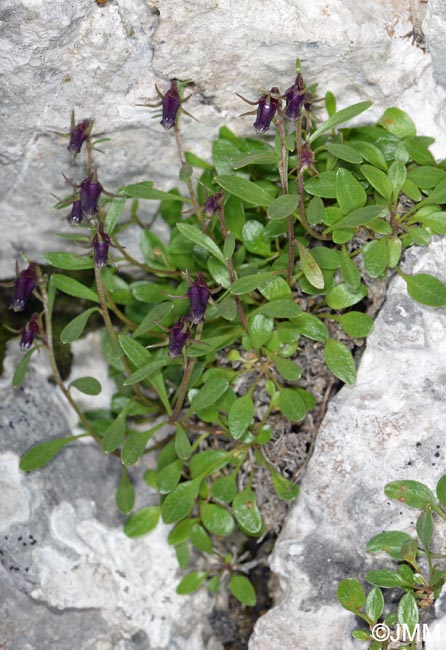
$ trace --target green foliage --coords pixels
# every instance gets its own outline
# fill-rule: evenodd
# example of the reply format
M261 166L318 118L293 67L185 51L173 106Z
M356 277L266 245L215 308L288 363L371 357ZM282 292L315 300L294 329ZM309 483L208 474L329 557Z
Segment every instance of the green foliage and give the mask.
M102 349L115 390L108 410L83 414L77 402L79 391L93 397L103 389L95 377L81 377L66 387L56 369L54 378L74 406L87 435L122 462L116 495L117 508L128 517L123 530L132 537L149 533L160 519L175 526L169 536L182 569L192 562L191 550L213 557L210 571L190 571L179 584L178 593L189 593L204 584L213 593L225 584L241 603L252 607L257 599L241 562L244 535L261 538L267 531L256 496L259 467L266 467L277 495L286 501L296 498L300 488L267 462L261 450L272 438L271 417L302 423L317 401L301 384L303 363L298 363L310 339L325 358L327 369L343 383L355 383L354 339L368 337L374 322L366 313L368 279L384 279L399 272L409 295L424 306L446 306L446 285L441 278L425 274L408 275L398 267L407 247L427 244L432 235L446 235L446 172L428 150L432 139L417 136L413 120L399 108L388 108L376 125L350 128L345 124L369 108L368 100L337 111L335 97L326 94L327 121L310 119L307 102L302 119L293 124L284 118L283 100L274 118L276 137L239 137L223 126L212 146L212 161L204 161L191 151L182 156L178 179L182 185L162 192L149 180L124 186L99 202L97 216L83 222L82 234L69 234L74 244L91 245L88 251L47 253L47 263L63 272L40 278L35 290L43 305L37 340L18 363L12 384L17 387L24 381L31 354L46 347L55 368L52 310L60 292L77 301L76 316L64 324L59 338L67 347L82 337L94 314L103 320ZM372 554L383 551L411 569L369 571L368 581L375 586L367 596L354 578L342 582L338 596L345 607L375 622L383 615L382 587L418 585L417 550L408 534L392 531L374 536L367 547ZM398 481L386 487L388 496L424 511L417 520L417 532L425 554L433 536L432 513L446 505L446 481L437 485L437 496L414 481ZM133 466L157 451L156 465L144 474L152 493L149 504L134 513ZM22 456L21 469L30 470L44 465L75 437L39 444ZM141 254L136 260L120 242L127 228L140 229ZM109 257L104 265L95 264L91 249L98 235L103 242L105 232L111 237ZM405 599L398 613L400 620L415 623L413 601ZM166 235L162 241L147 224L156 215L165 223ZM55 206L66 209L76 197L75 193ZM431 580L438 589L442 579L434 571ZM85 158L88 176L93 168L90 154ZM229 557L220 555L223 544L232 549ZM370 638L368 632L356 630L356 638Z

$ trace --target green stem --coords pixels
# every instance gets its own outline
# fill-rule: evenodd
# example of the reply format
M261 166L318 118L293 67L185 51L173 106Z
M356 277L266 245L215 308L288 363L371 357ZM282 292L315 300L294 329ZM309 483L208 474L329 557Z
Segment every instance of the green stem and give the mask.
M182 380L179 388L175 406L169 420L172 424L177 421L186 396L187 391L190 378L196 361L196 357L187 357L185 368ZM199 341L201 337L203 326L203 322L199 322L197 326L195 337L195 341Z
M124 247L120 245L116 237L112 236L111 238L113 247L115 247L129 263L150 273L157 275L180 276L181 272L179 271L159 269L138 261L129 254Z
M286 140L286 135L283 112L281 111L277 124L279 132L281 144L281 158L279 167L279 171L281 180L281 185L283 194L288 194L288 152ZM287 280L290 285L294 269L295 258L294 235L294 218L291 214L287 219L287 228L289 248L287 271Z
M188 179L186 183L188 190L193 206L195 212L200 222L204 221L203 220L201 207L200 207L193 185L192 180ZM178 122L177 120L174 127L175 138L178 152L181 163L182 166L187 164L182 143L180 129Z

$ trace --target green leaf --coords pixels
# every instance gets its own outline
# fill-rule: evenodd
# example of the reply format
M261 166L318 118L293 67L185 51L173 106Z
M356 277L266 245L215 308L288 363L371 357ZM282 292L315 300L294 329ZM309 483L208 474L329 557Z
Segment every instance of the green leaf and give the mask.
M213 180L225 190L231 194L254 206L269 206L273 199L271 195L258 185L246 179L239 176L226 175L217 176L217 177Z
M215 376L210 378L193 398L191 404L191 409L195 412L205 409L214 404L225 392L229 386L228 380L222 376Z
M360 272L353 260L351 259L349 254L345 246L342 246L341 257L341 269L342 277L345 283L354 290L356 290L360 287L361 281L361 277Z
M188 224L178 223L177 228L186 238L204 248L212 255L223 264L226 265L226 259L221 251L212 239L203 233L195 226Z
M365 190L353 174L344 168L339 168L336 174L336 197L339 205L344 215L346 215L353 211L363 207L366 203L367 197Z
M258 535L262 529L262 520L260 512L256 502L256 496L254 491L250 488L246 488L234 497L232 506L235 518L242 530L251 535Z
M302 371L299 365L293 360L289 359L285 359L281 357L274 357L274 364L281 377L287 381L296 381L300 379Z
M355 149L347 145L341 144L326 144L326 149L334 156L340 159L353 164L361 164L363 159L361 153Z
M336 101L335 97L331 91L328 91L325 96L325 104L326 110L329 116L330 117L336 113Z
M158 492L161 494L166 494L173 491L179 482L182 474L184 463L180 458L163 467L157 474L156 483Z
M94 396L101 393L102 387L99 381L92 377L83 377L75 380L70 383L69 388L73 387L85 394Z
M192 593L196 591L202 584L208 575L209 572L201 571L192 571L183 577L176 589L176 593L180 595L184 595Z
M185 182L189 181L192 177L193 173L193 167L187 163L183 164L182 163L179 173L178 177L181 182Z
M228 425L231 436L235 439L241 438L250 425L254 415L254 406L253 401L250 395L246 394L233 402L229 410L228 417Z
M274 322L273 318L266 316L262 313L258 313L249 319L249 335L252 346L256 349L258 349L268 341L274 329Z
M199 522L199 518L188 518L181 521L172 529L168 536L168 543L174 546L182 543L190 539L191 531L195 524Z
M202 552L207 553L212 553L213 547L212 540L202 526L196 524L192 527L190 539L192 543L196 549Z
M323 289L325 285L323 274L317 263L308 249L302 245L300 241L296 239L296 244L299 252L301 268L306 278L311 285L318 289Z
M312 254L321 269L334 270L340 267L341 263L341 256L339 252L333 249L329 248L325 246L318 246L312 249Z
M311 177L305 181L304 187L307 192L313 196L332 199L336 198L336 173L333 171L325 171L320 173L318 177Z
M253 219L249 219L242 227L242 239L246 249L253 254L268 257L271 253L271 243L270 239L267 235L265 227L262 223Z
M279 391L278 405L283 415L293 422L299 422L305 418L307 411L305 403L300 394L297 390L289 388L284 388Z
M93 313L99 311L97 307L93 307L88 309L75 318L66 325L62 331L60 335L61 342L65 344L71 343L79 338L82 334L85 328L89 318Z
M197 453L191 458L189 466L191 476L193 479L198 478L203 479L203 478L220 470L224 467L231 461L232 457L230 453L223 450L214 450L207 450Z
M375 624L381 616L383 612L384 608L384 598L381 589L378 587L374 587L369 593L366 600L365 607L365 614L369 617Z
M401 560L401 547L407 542L412 541L412 538L406 533L399 531L385 531L380 533L369 540L366 547L367 552L376 553L384 551L393 558L397 560Z
M231 293L235 295L242 295L246 293L249 293L255 290L260 286L267 280L273 277L276 274L273 272L264 272L262 273L258 273L251 275L245 276L236 280L230 288Z
M355 338L361 338L366 337L370 334L374 327L374 322L372 318L362 312L352 311L342 315L339 319L339 321L342 327L347 334Z
M236 474L227 474L229 475L217 478L214 482L211 487L211 494L215 499L224 503L231 503L233 499L236 494L237 489L236 484Z
M393 191L393 187L386 174L382 171L373 166L364 164L360 168L361 172L369 182L375 190L389 202L392 200Z
M402 188L406 181L407 171L404 163L396 159L390 166L388 173L388 177L392 185L393 189L393 197L394 201L396 201Z
M175 450L178 457L182 459L186 459L190 456L192 447L187 434L184 428L179 424L177 424L175 439Z
M370 277L375 278L382 277L386 271L389 259L389 251L386 237L368 242L363 248L364 260L364 267L365 271Z
M171 302L165 302L157 305L149 311L133 333L132 336L135 338L144 334L145 334L163 321L170 313L174 307Z
M304 312L299 315L298 318L295 318L293 323L296 327L299 333L311 339L324 342L330 337L326 326L320 319L310 313Z
M432 491L425 485L417 481L407 480L401 480L388 483L385 487L384 491L387 496L411 507L416 508L423 509L427 507L431 504L435 503L435 497Z
M208 503L202 503L200 507L200 511L203 525L207 528L207 530L213 534L220 536L228 536L234 531L234 521L230 513L223 507L219 505Z
M142 432L137 432L128 437L124 444L121 454L121 462L125 465L132 465L136 463L138 459L142 456L146 448L148 441L160 427L156 426Z
M373 144L365 141L354 140L350 142L350 146L355 148L360 152L365 160L372 165L384 171L387 171L387 164L383 154L380 149Z
M293 319L298 317L301 313L301 307L291 300L275 300L261 306L258 310L262 314L276 318L288 318Z
M60 438L52 440L36 445L26 452L21 458L19 466L22 471L31 471L39 468L45 465L57 455L64 447L72 442L76 441L79 436L71 436L64 438Z
M397 237L393 238L389 238L388 240L389 256L389 260L388 265L390 269L394 269L397 266L401 256L402 249L402 245L401 240Z
M423 204L442 204L446 202L446 179L441 181L431 193L430 195L423 200Z
M271 466L269 468L274 488L279 497L283 499L288 501L297 498L299 491L299 485L293 483L284 477L277 471Z
M361 608L365 605L366 599L365 593L363 588L359 581L353 578L348 578L341 581L339 584L337 592L337 597L341 605L347 610L355 613L361 610Z
M379 216L383 216L383 206L379 205L369 205L355 210L354 210L344 217L338 220L327 228L325 232L330 232L345 228L356 228L370 223L375 220Z
M44 255L44 259L52 266L65 270L78 270L91 269L94 265L91 257L77 255L73 253L57 252L52 252Z
M248 578L244 576L231 574L229 585L231 594L241 603L244 605L252 607L256 605L256 595L254 587Z
M299 198L297 194L284 194L273 200L270 204L267 211L267 216L273 220L279 220L284 219L293 214L297 210Z
M240 151L238 146L228 140L218 139L212 143L212 156L215 169L218 174L230 174L232 171L236 162L240 157Z
M119 414L107 429L104 434L101 443L103 451L110 453L117 449L122 443L125 437L127 412L129 407L129 405Z
M259 292L269 301L271 301L291 297L291 290L289 285L283 278L278 276L275 276L262 283L259 287Z
M436 187L445 177L445 171L434 166L423 166L419 167L416 167L410 170L407 177L418 187L422 189L430 189Z
M328 306L335 310L341 310L354 305L361 301L367 294L367 289L363 284L356 290L351 289L347 284L340 284L332 288L326 295L326 301Z
M436 487L436 494L438 499L442 505L446 507L446 475L443 475L439 480Z
M23 383L29 364L32 355L36 348L32 348L25 353L20 360L16 367L13 377L12 384L13 388L17 388Z
M128 377L124 382L125 387L133 384L138 383L146 379L150 380L154 374L160 370L168 365L172 365L172 360L166 358L162 359L157 359L146 364L142 366Z
M250 165L264 165L277 164L277 157L274 153L266 151L260 151L262 152L251 153L251 154L239 156L233 166L233 169L237 170Z
M190 550L188 541L175 546L175 552L179 567L182 569L186 569L189 566L191 557Z
M124 533L131 538L142 536L152 531L156 526L159 520L161 510L159 506L147 506L130 515L124 524Z
M228 232L224 243L223 254L226 260L230 259L233 256L235 248L235 243L236 243L234 234L232 232Z
M121 190L126 196L139 199L150 200L165 200L186 202L190 202L190 199L181 196L175 193L161 191L153 188L153 182L149 181L128 185L121 188Z
M399 108L387 108L378 122L380 124L387 130L398 137L401 138L416 136L416 127L410 116Z
M373 104L369 101L364 101L345 108L337 112L316 129L312 134L309 139L310 144L316 140L319 136L335 127L352 119L366 110Z
M427 510L429 511L422 512L418 519L416 524L416 528L418 536L422 543L425 550L429 549L429 546L432 538L433 530L433 520L431 511Z
M411 159L415 162L420 165L435 165L435 159L425 144L420 141L420 138L414 137L410 137L404 139L404 147L409 154Z
M356 369L354 360L350 351L345 345L333 339L329 339L326 343L324 351L324 356L328 367L333 374L344 382L352 385L356 379Z
M353 630L352 633L352 637L359 640L371 640L371 636L367 631L363 630ZM380 645L379 644L379 648L372 648L372 646L370 646L371 650L382 650L382 646Z
M410 634L412 635L419 621L419 609L415 598L412 593L406 593L400 600L398 608L398 621L401 626L405 626Z
M382 569L384 570L377 570L371 571L366 574L366 580L372 585L384 588L390 588L401 587L404 585L404 581L402 577L397 573L392 571Z
M435 277L429 274L420 273L410 276L400 273L407 285L408 294L415 300L421 304L429 306L438 307L446 306L446 288L445 284Z
M119 198L113 198L106 215L105 224L105 232L110 235L112 234L116 226L116 225L124 210L126 199L124 196Z
M309 225L313 226L319 224L321 220L324 208L324 204L320 197L314 196L307 205L306 210L306 215Z
M194 480L181 483L171 492L165 498L162 505L162 519L165 524L175 523L188 516L194 507L200 484L200 480Z
M96 302L100 302L96 292L70 277L58 274L52 274L51 280L54 287L66 294L76 297Z
M123 465L121 469L120 479L115 499L116 500L116 504L121 513L128 514L133 509L135 500L135 492L127 471Z

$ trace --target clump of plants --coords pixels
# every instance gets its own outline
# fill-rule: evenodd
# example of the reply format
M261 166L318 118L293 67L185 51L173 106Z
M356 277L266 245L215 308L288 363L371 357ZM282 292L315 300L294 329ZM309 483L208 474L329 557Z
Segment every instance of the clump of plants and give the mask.
M442 590L446 580L446 554L438 550L434 532L434 519L446 521L446 474L438 481L435 495L426 484L410 480L393 481L385 486L385 493L388 497L415 509L422 510L416 521L416 538L403 531L383 531L369 540L366 549L368 553L386 553L397 565L391 569L382 568L370 571L366 575L366 580L372 587L367 596L361 583L355 577L342 580L338 588L338 600L344 608L354 613L367 624L368 629L357 629L352 632L354 638L369 642L369 650L384 650L395 647L405 650L416 650L419 642L427 641L429 632L423 612L432 606ZM397 590L398 598L392 597L386 608L382 589ZM395 602L399 603L395 611Z
M355 382L354 342L370 335L374 321L366 314L368 285L394 271L401 274L413 299L427 305L446 306L446 285L426 273L408 276L398 269L405 248L428 245L432 235L445 234L446 172L428 151L433 139L417 135L413 120L399 108L388 108L376 124L350 128L343 125L370 108L368 100L338 111L332 93L325 95L326 121L317 118L316 89L306 84L298 66L294 82L283 92L274 86L254 101L253 137L239 137L224 126L212 146L212 163L182 149L180 122L186 85L174 79L165 94L158 90L162 126L173 133L180 160L179 182L188 190L161 191L149 180L106 191L101 183L95 155L98 143L92 119L72 120L68 148L73 157L85 155L85 170L75 179L66 177L70 193L55 206L68 214L74 253L54 252L44 256L55 272L45 272L33 261L18 272L10 307L21 312L33 293L42 306L21 330L21 346L25 352L12 379L15 387L21 385L31 356L43 348L48 353L55 381L79 417L81 427L107 454L115 454L122 462L116 495L117 508L128 516L123 530L133 537L151 532L160 518L172 527L169 537L182 568L190 566L192 548L209 559L184 575L177 592L188 593L203 585L214 593L225 582L234 596L246 605L254 605L257 597L248 578L243 539L264 537L268 530L257 501L259 468L268 472L276 493L286 501L296 498L299 489L263 453L273 434L270 418L276 414L298 427L315 406L316 398L301 382L302 343L309 339L323 347L327 367L341 382ZM80 313L63 328L59 339L68 346L81 337L94 313L103 319L102 350L116 387L109 409L83 412L76 403L77 392L97 395L102 389L96 377L80 377L67 386L59 371L53 332L53 307L61 292L79 300ZM134 511L132 467L156 449L158 469L145 472L146 483L159 494L159 503ZM41 442L22 457L20 467L27 472L41 467L79 436ZM127 227L140 227L141 258L134 259L120 242ZM161 241L146 224L155 204L168 236Z

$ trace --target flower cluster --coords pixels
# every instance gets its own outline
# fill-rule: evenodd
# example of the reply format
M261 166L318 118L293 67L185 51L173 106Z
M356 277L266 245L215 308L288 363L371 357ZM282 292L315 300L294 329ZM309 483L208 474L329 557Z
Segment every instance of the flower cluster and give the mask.
M187 296L189 299L189 313L188 317L183 317L171 327L169 334L168 353L171 358L180 356L187 341L190 335L190 326L195 325L203 321L205 313L211 292L204 279L202 273L198 273L197 277L193 284L188 288Z

